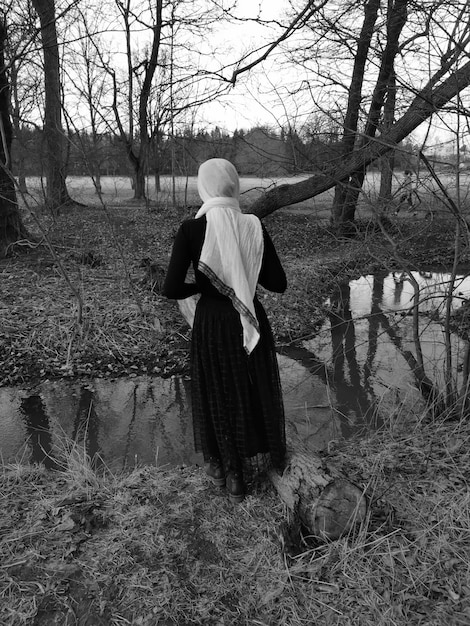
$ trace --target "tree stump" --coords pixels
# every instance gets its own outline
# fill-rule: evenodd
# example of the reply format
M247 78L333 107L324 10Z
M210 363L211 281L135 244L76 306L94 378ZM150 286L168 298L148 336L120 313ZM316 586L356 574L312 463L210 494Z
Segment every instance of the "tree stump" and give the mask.
M367 500L361 488L349 481L335 470L326 466L322 459L312 453L296 452L291 451L287 456L287 464L282 476L271 471L270 478L280 497L290 509L299 515L300 520L310 534L322 540L333 540L342 536L366 519L368 508Z

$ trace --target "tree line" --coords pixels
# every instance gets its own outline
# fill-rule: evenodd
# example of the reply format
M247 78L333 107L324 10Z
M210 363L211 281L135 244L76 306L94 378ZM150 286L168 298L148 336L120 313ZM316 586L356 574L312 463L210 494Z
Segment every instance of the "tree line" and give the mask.
M336 133L309 134L304 136L290 132L277 132L267 126L259 126L246 130L236 130L232 133L225 132L217 127L211 131L186 129L171 136L161 137L150 145L148 175L162 175L195 176L201 162L214 157L224 158L233 162L241 176L278 177L320 172L325 162L334 159L340 152L341 144ZM110 132L94 137L86 131L67 134L67 151L65 163L66 175L91 176L98 182L102 176L132 176L132 171L120 138ZM26 177L45 177L44 129L38 128L21 128L13 138L12 147L12 172L22 190L26 190ZM401 169L409 166L409 155L414 146L405 143L396 160L395 166Z

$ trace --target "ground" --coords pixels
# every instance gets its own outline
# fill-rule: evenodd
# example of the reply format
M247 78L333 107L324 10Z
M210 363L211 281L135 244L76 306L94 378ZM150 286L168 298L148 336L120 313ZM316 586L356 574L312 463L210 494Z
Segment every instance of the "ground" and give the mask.
M212 626L331 625L462 625L470 623L469 545L470 511L468 494L470 429L464 415L426 413L411 420L397 412L381 431L322 452L323 460L365 489L371 509L366 523L338 541L324 544L302 532L295 514L282 503L268 480L254 485L244 503L234 507L223 493L208 484L202 470L191 466L166 470L143 466L127 474L97 473L79 445L64 441L60 472L24 465L3 465L0 481L0 623L4 625L73 625ZM44 216L34 244L26 242L0 263L1 297L0 375L4 383L25 385L40 378L114 376L142 373L165 375L187 368L189 333L175 305L150 290L147 258L165 267L181 213L121 205L109 210L81 207L65 211L55 221ZM324 313L324 301L335 283L381 268L394 269L399 255L411 266L452 266L454 232L450 221L408 216L388 222L389 240L371 220L360 220L355 238L338 239L325 223L296 212L278 212L264 221L285 266L290 286L283 296L261 293L279 345L313 334ZM459 255L459 262L469 264L465 245Z
M131 373L169 375L184 370L187 365L189 331L175 303L167 301L152 290L152 275L146 259L165 269L178 223L189 214L170 210L149 210L144 207L126 206L106 210L100 207L78 207L67 209L54 220L42 215L42 233L33 222L29 225L36 238L34 243L24 242L12 249L10 257L0 261L1 298L0 303L0 378L4 385L19 385L45 378L69 377L119 376ZM308 215L290 212L275 214L265 220L287 272L289 287L284 295L261 293L278 343L292 342L313 332L324 315L324 301L336 282L366 273L377 267L391 268L397 265L389 244L369 220L359 222L357 236L349 240L337 238L325 222ZM431 267L452 262L453 232L434 220L408 219L390 225L390 231L409 264ZM465 263L467 253L464 249L459 258Z

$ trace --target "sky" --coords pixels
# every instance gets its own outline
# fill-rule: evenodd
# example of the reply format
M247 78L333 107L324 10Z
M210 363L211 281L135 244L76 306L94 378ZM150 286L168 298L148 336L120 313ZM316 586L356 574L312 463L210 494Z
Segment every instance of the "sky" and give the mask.
M248 128L258 125L266 125L278 130L281 124L286 126L286 111L281 98L274 98L272 92L277 90L281 97L286 84L293 76L285 77L276 64L275 54L273 54L252 72L241 75L229 94L216 102L204 106L199 113L198 121L203 126L217 126L231 134L235 129ZM247 50L254 49L264 40L273 42L279 34L279 30L270 30L257 24L245 22L219 34L223 41L229 39L234 48L233 58L241 57ZM255 18L259 10L264 20L277 20L286 25L290 22L287 13L289 6L288 0L238 0L238 15L248 18ZM423 125L413 133L412 138L418 143L426 139L429 145L446 144L451 150L453 135L449 130L449 118L444 123L436 116L430 121ZM308 108L304 108L304 116L300 104L298 110L289 109L290 115L300 114L293 124L301 127L307 115ZM307 77L301 74L302 70L298 69L298 82ZM271 91L271 96L266 95Z
M263 42L272 43L279 35L282 29L261 25L254 20L258 17L265 22L276 20L286 25L289 23L288 10L291 10L289 0L225 0L223 5L227 6L232 2L237 2L233 14L241 19L227 26L226 22L216 24L206 38L206 42L201 44L205 53L215 49L219 51L212 57L211 70L219 72L221 64L232 63L222 72L227 82L232 76L234 64L250 52L259 49ZM258 95L258 88L261 93L273 88L261 78L264 71L273 78L275 85L282 83L282 75L275 66L275 62L271 55L265 62L253 71L240 76L235 85L229 89L227 94L216 101L201 107L197 115L196 122L198 126L217 126L229 132L242 128L248 128L258 125L277 126L276 118L285 113L281 106L273 107L271 103L262 105L259 101L265 98ZM117 29L105 35L113 44L117 53L115 57L125 72L126 68L125 44L121 24ZM143 49L149 45L151 38L150 30L144 30L140 39L137 28L133 36L133 44L136 54L143 55ZM247 62L257 58L258 52L248 57ZM303 0L297 0L301 5Z
M226 94L215 102L201 106L198 110L195 119L185 119L184 123L195 122L196 127L210 130L217 126L230 134L236 129L248 129L258 125L268 126L274 129L286 128L288 123L298 131L315 108L307 92L287 98L288 84L295 81L295 86L303 81L308 85L315 76L314 70L307 71L300 66L291 65L288 71L280 69L277 49L261 64L251 71L241 74L235 84L227 90ZM240 17L240 21L228 27L220 21L220 29L205 35L201 44L208 53L215 45L219 50L218 54L209 55L213 71L219 70L221 63L227 65L222 72L227 81L231 78L235 62L243 58L249 51L259 49L243 61L241 66L256 59L263 52L263 46L276 40L282 31L282 26L288 26L290 19L291 1L302 7L307 0L237 0L236 14ZM116 45L114 58L120 58L125 72L126 68L125 46L122 33L116 28ZM449 134L442 125L432 126L430 142L448 141ZM141 59L145 53L144 46L149 44L151 30L147 29L141 43L137 41L136 55ZM314 95L323 99L327 111L331 105L331 92L324 88L319 97L318 91L313 91ZM339 66L345 86L351 78L347 59ZM264 21L277 20L277 27L257 24L254 20L259 13ZM418 140L424 137L427 131L427 125L416 134ZM188 66L192 74L192 61L188 61ZM230 0L225 0L226 6Z
M203 123L215 124L231 133L236 129L248 128L258 125L278 126L278 119L286 113L280 105L274 107L271 101L268 105L262 93L273 89L261 74L266 73L276 86L282 83L282 74L269 56L258 68L262 70L240 75L234 87L230 89L229 93L218 101L204 107L200 118ZM233 49L231 56L233 60L240 59L249 51L257 49L263 41L272 42L279 34L279 30L273 30L245 19L254 19L259 15L264 21L277 20L288 25L287 11L290 3L286 0L237 0L237 9L236 14L243 17L245 21L219 33L215 38L225 42L229 41ZM250 61L258 57L258 53L249 57ZM225 74L228 79L231 75L231 71ZM265 105L259 101L264 99Z
M269 81L263 76L263 72L255 72L241 76L240 81L230 92L230 97L206 108L205 113L207 119L230 132L237 128L246 128L257 125L267 125L278 129L280 124L286 125L286 113L281 98L275 99L266 95L268 91L276 90L281 96L292 76L285 76L276 65L275 53L256 69L263 70ZM449 114L443 115L439 114L434 116L415 131L411 138L418 143L426 140L426 146L449 152L455 151L455 140L456 116ZM266 20L275 19L286 25L290 22L287 14L290 4L288 0L238 0L239 14L248 17L254 17L261 7L261 17ZM249 25L245 23L242 28L242 33L239 37L237 30L233 32L234 38L241 51L256 47L262 37L268 37L268 41L274 41L280 31L273 31L270 38L269 32L255 24ZM310 109L310 103L300 102L297 110L296 102L291 100L289 106L289 114L297 127L301 127ZM464 138L462 143L467 143L470 150L470 128L465 128L465 123L462 118L460 122ZM302 76L302 70L297 68L299 84L303 78L308 79L308 75ZM463 95L463 101L470 99L468 93Z

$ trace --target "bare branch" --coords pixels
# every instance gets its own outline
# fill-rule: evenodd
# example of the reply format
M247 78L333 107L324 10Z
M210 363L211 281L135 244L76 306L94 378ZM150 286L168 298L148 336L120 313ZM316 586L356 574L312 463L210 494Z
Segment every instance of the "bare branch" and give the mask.
M470 85L470 61L457 70L438 86L433 88L434 76L429 82L419 93L403 116L392 125L389 130L380 137L371 140L342 161L328 164L322 173L300 182L290 185L281 185L264 194L251 208L252 212L261 218L284 206L301 202L318 195L335 186L339 181L344 180L356 171L361 170L393 148L434 113L441 109L461 91Z
M279 44L286 40L294 31L301 27L317 12L329 1L325 0L318 6L315 6L312 0L309 0L306 6L294 19L289 25L284 32L276 41L269 45L266 51L257 59L251 63L234 71L230 81L234 86L238 76L243 73L249 71L264 61Z

